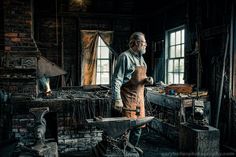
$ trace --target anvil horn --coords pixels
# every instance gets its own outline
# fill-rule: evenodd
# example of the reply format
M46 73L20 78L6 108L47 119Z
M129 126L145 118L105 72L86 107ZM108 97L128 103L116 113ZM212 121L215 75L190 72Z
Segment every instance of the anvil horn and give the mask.
M150 117L147 117L136 119L135 120L131 119L131 127L139 127L151 121L154 117L148 116ZM136 124L133 124L134 123Z

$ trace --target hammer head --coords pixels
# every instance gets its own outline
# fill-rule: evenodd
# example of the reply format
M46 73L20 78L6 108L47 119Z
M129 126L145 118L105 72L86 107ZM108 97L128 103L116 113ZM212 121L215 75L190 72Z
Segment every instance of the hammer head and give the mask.
M136 115L139 116L140 116L140 107L138 105L136 108Z

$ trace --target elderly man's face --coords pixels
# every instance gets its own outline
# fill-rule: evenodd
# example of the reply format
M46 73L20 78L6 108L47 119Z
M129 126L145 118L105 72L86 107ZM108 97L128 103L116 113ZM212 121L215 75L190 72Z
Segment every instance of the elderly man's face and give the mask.
M141 36L140 40L137 41L138 45L138 52L142 54L145 54L146 52L146 50L147 44L144 36Z

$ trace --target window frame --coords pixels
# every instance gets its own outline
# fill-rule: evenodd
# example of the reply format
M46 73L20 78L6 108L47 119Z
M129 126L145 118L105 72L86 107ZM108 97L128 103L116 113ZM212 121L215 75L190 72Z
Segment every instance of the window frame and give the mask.
M186 29L185 25L181 25L181 26L170 29L165 32L165 67L165 80L166 84L176 84L174 80L174 74L178 74L179 79L177 84L184 84L185 82L184 78L185 70L185 56L186 38ZM177 72L174 71L174 63L173 66L173 72L169 72L169 61L172 60L178 60L178 62L180 67L180 60L183 59L183 72L179 70L181 69L179 67ZM173 32L176 34L176 32L180 31L182 32L183 29L184 31L184 40L182 43L182 34L181 34L180 39L180 43L176 43L176 35L175 37L175 41L173 45L171 45L171 41L170 37ZM175 48L175 57L170 57L170 48L173 47ZM179 46L180 46L180 56L178 57L176 57L176 47ZM169 82L168 74L172 73L173 73L173 78L172 83L169 83ZM180 77L181 73L183 76L183 82L180 81ZM183 52L182 49L182 48L184 48Z
M98 36L97 44L97 52L96 56L97 54L96 61L96 85L105 85L110 85L111 81L111 74L110 76L111 72L111 53L109 48L100 36ZM101 61L99 62L104 61L108 61L109 66L108 69L109 67L108 71L102 71L101 69L102 65L100 63L100 71L98 71L98 62ZM105 47L108 49L108 58L102 58L101 55L101 50L104 46ZM107 73L109 78L108 79L109 82L107 83L102 84L101 82L102 80L101 74L104 74L102 73ZM97 81L97 74L100 73L100 83L98 84ZM99 58L98 55L99 54L98 51L99 51L98 49L100 49L100 56ZM101 43L102 41L104 44L103 46Z

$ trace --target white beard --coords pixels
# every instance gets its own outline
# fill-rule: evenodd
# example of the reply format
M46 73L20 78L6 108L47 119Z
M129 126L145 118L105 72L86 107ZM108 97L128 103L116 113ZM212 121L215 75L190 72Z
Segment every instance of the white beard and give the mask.
M146 48L140 48L139 51L140 54L143 55L146 53Z

